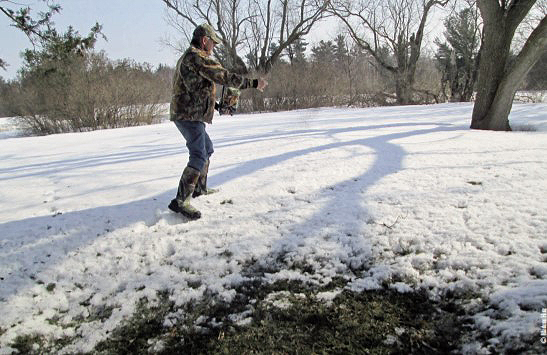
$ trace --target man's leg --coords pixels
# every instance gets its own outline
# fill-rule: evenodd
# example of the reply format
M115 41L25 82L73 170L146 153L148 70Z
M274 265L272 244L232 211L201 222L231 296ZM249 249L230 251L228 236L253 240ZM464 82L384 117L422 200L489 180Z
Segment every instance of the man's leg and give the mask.
M207 188L207 180L208 170L210 162L210 158L214 151L213 144L208 134L205 132L205 147L207 154L208 158L203 168L200 172L200 176L196 185L193 195L194 198L199 196L217 192L217 189L211 189Z
M207 132L205 130L205 147L207 155L208 160L214 152L213 144Z
M189 154L189 160L187 165L190 166L199 171L203 170L206 162L212 152L212 144L208 135L205 129L205 123L197 121L174 121L177 127L185 139Z
M173 211L182 214L191 219L199 219L201 216L201 212L191 205L190 203L200 172L189 166L187 166L184 170L180 180L176 198L171 201L168 207Z
M177 127L185 139L188 150L190 155L188 163L180 179L176 198L169 203L169 208L174 211L182 214L192 219L196 219L201 217L201 213L189 203L194 192L200 176L200 172L204 169L208 157L207 146L208 135L205 131L205 124L201 122L187 121L174 121Z

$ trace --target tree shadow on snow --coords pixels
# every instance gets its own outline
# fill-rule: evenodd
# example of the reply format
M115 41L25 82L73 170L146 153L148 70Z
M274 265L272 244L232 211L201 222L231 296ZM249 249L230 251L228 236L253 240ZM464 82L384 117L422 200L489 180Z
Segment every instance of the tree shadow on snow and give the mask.
M392 142L394 140L441 132L460 131L460 126L431 123L408 123L326 130L324 134L331 135L353 131L367 131L383 128L408 127L429 127L404 132L392 133L361 139L331 143L246 162L226 171L210 180L217 184L221 184L239 176L252 174L257 171L292 159L314 153L343 147L360 146L371 148L375 157L374 163L360 175L326 187L314 195L314 200L320 201L322 207L303 222L280 228L281 237L275 241L267 255L256 256L256 261L247 267L245 275L260 277L267 273L274 273L281 270L290 269L309 274L315 272L313 265L330 268L330 271L340 270L341 263L349 271L362 269L369 266L372 260L370 239L363 235L362 228L369 220L370 216L366 208L366 202L362 198L367 191L383 178L401 171L406 153L402 147ZM317 247L326 242L330 245L328 253Z
M0 241L3 270L0 276L0 302L8 301L9 297L36 283L33 278L37 273L55 266L67 256L108 233L138 223L144 223L149 226L157 222L156 209L166 210L166 204L174 196L175 188L153 197L112 206L104 206L54 215L35 217L0 224L2 233ZM316 223L318 219L339 213L336 209L340 204L343 197L347 212L366 218L367 212L358 194L348 200L348 195L333 193L352 184L362 190L367 190L381 179L401 170L405 152L399 145L390 142L393 140L437 132L462 130L459 126L433 122L426 123L408 123L377 125L331 129L305 129L292 132L287 131L247 136L222 140L218 146L249 142L255 140L268 140L303 135L318 135L333 136L340 133L365 131L369 134L376 129L402 127L415 127L412 131L388 134L348 141L341 141L267 157L247 161L210 178L211 185L219 185L234 179L281 163L291 159L318 152L349 146L363 146L373 149L376 159L372 167L358 177L340 183L321 193L331 199L312 217L300 225L291 227L292 231L306 231L313 234L314 229L324 227L326 223ZM93 166L171 155L183 154L181 147L165 149L154 147L148 155L146 150L130 156L117 156L107 157L103 160L91 158L83 163ZM272 246L272 250L266 259L277 260L286 250L286 246L292 242L293 235L288 235ZM68 166L50 166L51 171L79 166L77 161L70 161ZM354 221L356 226L366 222L358 218ZM352 249L359 250L365 246L358 243ZM36 255L40 255L36 261L29 258ZM16 285L11 290L3 285ZM342 243L354 241L338 240ZM30 176L23 172L21 176ZM117 219L112 216L124 216Z

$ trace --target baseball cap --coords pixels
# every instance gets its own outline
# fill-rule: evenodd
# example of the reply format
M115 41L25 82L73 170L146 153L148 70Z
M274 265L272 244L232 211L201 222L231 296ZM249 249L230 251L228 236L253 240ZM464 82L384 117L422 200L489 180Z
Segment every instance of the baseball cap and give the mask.
M217 44L222 43L222 41L215 32L213 28L209 24L205 23L200 25L195 29L193 34L194 38L197 37L207 36Z

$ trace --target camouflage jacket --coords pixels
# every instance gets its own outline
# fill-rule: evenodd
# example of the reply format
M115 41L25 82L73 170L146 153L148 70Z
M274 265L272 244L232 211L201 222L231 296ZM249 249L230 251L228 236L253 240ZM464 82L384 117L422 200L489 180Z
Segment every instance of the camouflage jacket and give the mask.
M230 72L225 69L214 59L208 56L206 52L195 47L191 46L178 61L173 80L173 92L170 107L170 119L173 121L178 120L199 121L211 123L213 118L215 104L216 90L215 83L217 83L241 89L245 89L258 86L258 79L252 80Z

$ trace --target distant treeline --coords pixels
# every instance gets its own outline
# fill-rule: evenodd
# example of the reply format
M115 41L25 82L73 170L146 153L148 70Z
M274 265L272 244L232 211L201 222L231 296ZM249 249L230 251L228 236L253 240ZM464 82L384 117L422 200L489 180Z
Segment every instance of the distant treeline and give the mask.
M31 133L40 135L64 132L82 131L157 123L171 97L171 80L174 70L172 66L163 65L155 68L147 64L140 64L130 60L112 61L103 52L85 51L69 51L54 46L45 48L40 52L29 52L25 58L25 64L14 81L5 81L0 78L0 116L13 116L19 118L19 123ZM382 68L368 54L353 47L349 49L343 36L339 36L332 41L323 41L311 48L310 55L306 49L307 43L301 41L275 64L268 75L269 86L264 94L251 90L243 92L238 112L275 111L330 106L355 106L359 107L392 105L396 103L394 76ZM443 57L438 54L435 58L424 57L419 60L413 91L412 102L416 104L469 100L464 95L455 93L459 85L449 80L458 80L456 75L446 72L455 69L443 64ZM547 54L531 70L522 90L547 90L547 78L544 74L547 66Z
M136 63L129 60L111 61L102 53L92 53L87 55L64 60L62 65L52 62L35 67L22 70L18 78L10 82L0 81L0 115L18 117L19 123L32 134L42 135L55 133L81 131L131 126L157 122L163 109L162 104L169 101L172 69L164 66L154 69L149 65Z

